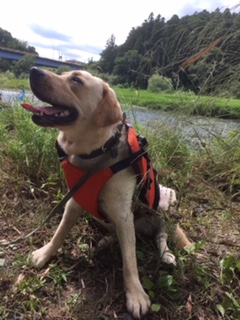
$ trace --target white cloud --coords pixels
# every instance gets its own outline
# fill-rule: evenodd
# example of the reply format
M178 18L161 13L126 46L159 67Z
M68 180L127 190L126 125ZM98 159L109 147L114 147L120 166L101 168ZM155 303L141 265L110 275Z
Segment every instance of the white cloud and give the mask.
M117 45L124 43L131 29L141 25L152 11L156 17L159 14L168 20L175 14L181 15L189 14L206 9L210 11L227 6L231 7L239 3L238 0L218 0L208 1L184 0L177 2L173 0L164 1L160 0L149 0L147 1L131 0L127 2L123 1L105 0L92 0L88 1L70 0L63 2L52 0L33 1L25 0L7 0L1 7L1 13L0 28L9 31L13 37L28 42L29 45L33 45L41 56L58 59L59 52L63 55L64 59L74 57L79 60L86 61L90 58L97 60L111 34L115 34Z

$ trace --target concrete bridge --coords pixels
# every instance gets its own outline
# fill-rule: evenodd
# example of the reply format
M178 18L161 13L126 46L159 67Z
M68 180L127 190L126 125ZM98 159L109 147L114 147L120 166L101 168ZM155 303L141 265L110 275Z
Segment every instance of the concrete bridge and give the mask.
M71 62L56 60L49 59L47 58L43 58L36 55L35 58L35 65L44 66L46 67L57 68L61 66L69 66L71 69L76 70L83 69L84 64L80 62ZM0 47L0 58L2 58L10 60L15 60L17 61L22 59L24 55L29 54L26 52L24 52L7 48Z

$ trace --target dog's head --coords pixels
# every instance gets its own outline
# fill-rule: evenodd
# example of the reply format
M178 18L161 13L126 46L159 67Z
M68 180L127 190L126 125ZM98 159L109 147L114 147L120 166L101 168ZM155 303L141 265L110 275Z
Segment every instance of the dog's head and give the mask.
M33 122L40 126L49 127L56 127L60 129L85 120L90 124L100 127L108 126L118 122L122 119L122 112L113 90L101 79L93 76L89 73L85 71L77 71L67 72L59 76L49 71L34 67L30 71L29 81L32 91L37 98L47 104L46 106L34 106L27 103L21 104L24 108L33 113L32 118Z

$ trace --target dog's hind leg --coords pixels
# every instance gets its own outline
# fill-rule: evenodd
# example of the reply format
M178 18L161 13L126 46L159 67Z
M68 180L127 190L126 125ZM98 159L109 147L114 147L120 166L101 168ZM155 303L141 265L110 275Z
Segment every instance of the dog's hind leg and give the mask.
M142 235L147 238L154 239L157 248L160 254L161 259L164 263L169 264L176 265L175 257L170 251L167 244L168 236L165 225L165 221L159 216L150 209L148 208L142 209L142 213L140 213L141 209L139 207L138 213L135 212L135 224L136 232Z
M98 242L98 246L99 248L103 248L115 243L118 241L115 230L115 228L113 224L109 222L105 222L104 220L100 220L96 218L94 219L99 223L106 229L107 229L110 234L111 235L105 236Z
M159 251L161 258L162 261L167 264L171 264L176 266L177 263L176 262L175 256L171 253L169 248L168 247L167 242L168 236L165 230L159 230L156 235L155 238L156 245Z
M70 199L67 204L61 221L55 233L50 242L41 248L33 252L31 257L33 265L39 268L43 267L48 261L51 257L57 253L57 251L61 246L66 236L75 224L77 220L80 216L82 212L81 207L72 199Z
M164 210L169 217L171 218L171 216L175 214L177 205L177 199L175 190L162 186L164 185L159 185L160 195L159 207L159 211ZM176 223L174 231L173 229L172 235L177 247L179 248L183 248L186 246L191 246L192 244L190 240L189 240L184 232L181 228L178 223ZM164 234L163 237L165 237Z

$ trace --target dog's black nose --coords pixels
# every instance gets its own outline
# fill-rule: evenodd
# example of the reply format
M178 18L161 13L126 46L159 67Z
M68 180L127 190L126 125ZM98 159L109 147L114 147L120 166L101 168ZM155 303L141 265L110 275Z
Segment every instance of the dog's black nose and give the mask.
M43 76L45 75L45 71L42 69L34 66L34 68L33 66L30 70L30 77L38 77Z

